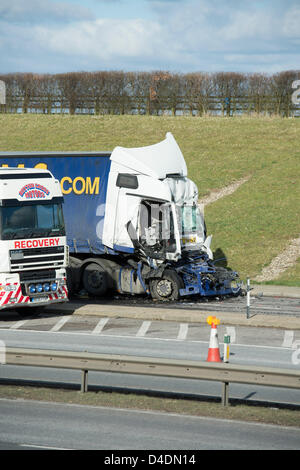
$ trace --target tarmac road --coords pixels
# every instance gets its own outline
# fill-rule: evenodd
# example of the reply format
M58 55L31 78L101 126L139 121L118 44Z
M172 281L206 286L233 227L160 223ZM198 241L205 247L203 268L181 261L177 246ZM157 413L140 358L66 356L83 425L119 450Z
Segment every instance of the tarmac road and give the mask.
M163 352L168 357L194 358L200 360L206 359L210 331L206 321L207 316L215 313L221 320L221 324L218 328L222 355L222 342L225 333L231 335L230 362L288 368L299 367L300 353L295 356L300 349L300 288L293 293L298 293L299 297L282 297L252 294L252 302L266 307L273 306L277 314L253 313L248 320L244 312L238 310L241 305L245 306L245 298L231 299L220 302L201 303L201 307L218 305L219 311L199 309L199 305L172 305L166 304L138 305L121 300L117 302L85 300L83 299L49 307L39 316L22 318L13 311L3 311L0 321L0 340L5 341L8 346L77 350L91 350L106 353L158 356ZM290 390L284 398L278 392L270 394L266 387L256 391L242 385L236 396L241 398L266 399L270 401L284 401L299 404L299 392ZM138 388L139 380L125 379L116 375L95 378L90 374L89 383L100 384L107 386L121 386ZM49 370L46 377L35 369L28 375L34 380L61 380L61 375L53 375ZM201 389L201 393L219 396L219 386L212 391L211 383ZM174 390L175 383L161 383L154 385L159 390ZM188 393L197 393L197 389L188 387L177 382L176 389ZM8 376L12 378L23 375L11 367ZM79 383L71 372L66 376L70 382ZM149 384L146 379L143 386L145 390L153 387L153 383ZM293 314L285 314L287 308L295 310ZM293 364L293 358L297 360L297 364ZM233 311L233 305L238 307ZM291 295L289 288L287 294Z
M29 401L1 399L0 404L1 410L0 449L87 449L104 450L97 462L104 463L104 457L112 457L112 450L116 449L139 450L149 449L174 450L194 450L195 464L200 464L203 457L199 450L230 450L263 449L276 450L299 449L300 441L300 428L290 428L278 426L248 423L210 418L205 418L157 412L119 409ZM147 458L147 451L134 466L132 461L130 467L145 465L150 461L142 462L143 458ZM125 454L131 456L130 451Z
M21 326L19 322L8 323L6 328L0 328L0 338L9 347L30 348L73 351L84 351L109 354L156 357L206 361L210 330L209 325L197 324L190 325L159 321L147 323L148 329L144 328L145 322L137 319L115 318L107 318L104 326L102 318L73 316L51 317L40 319L26 320ZM263 328L236 327L229 333L236 335L231 345L229 363L298 369L300 361L300 353L297 364L293 364L294 355L298 350L293 349L293 342L300 342L300 331L295 331L293 338L290 330L285 332L279 329ZM127 390L169 394L202 396L220 398L221 384L216 382L138 376L115 373L95 373L89 372L89 385L97 388ZM22 381L49 383L54 382L79 387L81 379L80 371L69 371L4 365L0 370L2 379ZM274 403L287 403L300 406L300 390L253 386L243 384L230 384L230 397L242 400L263 401ZM223 339L220 333L220 351L222 356ZM228 331L223 325L220 331Z

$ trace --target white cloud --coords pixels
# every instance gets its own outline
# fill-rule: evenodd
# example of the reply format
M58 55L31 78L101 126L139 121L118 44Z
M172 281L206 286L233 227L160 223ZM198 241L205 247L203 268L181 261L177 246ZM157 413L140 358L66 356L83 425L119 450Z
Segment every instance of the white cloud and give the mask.
M150 18L138 18L138 11L132 19L95 18L89 9L81 7L77 4L46 0L1 0L0 9L0 50L3 66L2 71L23 71L26 64L26 71L55 72L62 71L108 69L141 70L150 70L162 68L177 71L188 71L203 70L207 71L230 70L271 72L287 68L299 68L300 8L294 0L286 0L284 4L279 0L261 2L247 1L243 2L215 0L145 0L153 14ZM120 0L97 0L103 4L108 3L118 5ZM29 18L32 11L32 23L21 22L21 18Z
M49 22L62 22L86 19L91 19L93 16L90 10L85 7L78 5L75 6L68 3L59 1L55 2L48 0L1 0L0 7L0 15L1 21L16 23L26 23Z
M283 25L282 30L284 35L288 37L299 39L300 39L300 6L295 6L286 12L285 16L283 20Z
M139 57L143 54L149 57L155 53L155 47L161 43L156 39L161 33L161 26L155 23L151 23L141 20L128 20L124 21L116 20L105 20L99 19L94 21L76 23L65 27L56 29L50 29L46 27L37 27L35 30L35 35L43 47L62 54L71 55L87 56L105 60L112 59L121 56L131 58Z

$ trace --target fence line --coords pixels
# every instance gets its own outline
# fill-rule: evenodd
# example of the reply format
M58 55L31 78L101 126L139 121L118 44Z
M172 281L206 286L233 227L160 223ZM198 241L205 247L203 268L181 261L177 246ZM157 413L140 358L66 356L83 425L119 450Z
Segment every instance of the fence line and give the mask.
M296 105L292 103L279 104L275 97L266 97L256 104L249 96L231 97L229 100L221 96L209 96L204 99L199 98L189 99L184 96L178 97L176 103L170 104L170 100L166 97L161 98L156 101L150 102L147 97L130 97L130 96L118 98L108 95L98 99L89 95L83 95L76 98L76 103L72 103L68 100L59 96L46 97L40 96L35 96L25 99L23 96L6 96L6 104L0 107L1 113L29 113L52 114L91 114L95 115L108 114L137 114L144 115L148 114L155 115L167 114L172 115L199 115L208 114L229 116L254 113L261 114L279 114L285 116L300 116L300 105Z

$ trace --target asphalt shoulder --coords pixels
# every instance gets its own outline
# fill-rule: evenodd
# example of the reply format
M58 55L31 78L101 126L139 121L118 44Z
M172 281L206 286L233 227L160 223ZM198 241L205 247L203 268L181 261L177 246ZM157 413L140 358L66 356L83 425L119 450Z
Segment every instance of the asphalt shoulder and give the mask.
M299 298L300 300L300 287L285 286L269 285L252 285L251 288L251 295L261 295L266 296L294 298Z

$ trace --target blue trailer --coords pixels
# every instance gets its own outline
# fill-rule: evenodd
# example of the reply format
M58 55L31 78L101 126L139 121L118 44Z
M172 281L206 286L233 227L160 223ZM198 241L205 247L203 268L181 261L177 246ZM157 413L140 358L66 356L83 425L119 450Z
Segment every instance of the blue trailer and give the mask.
M175 300L189 295L214 296L233 294L237 295L242 291L237 272L215 266L210 246L211 236L207 237L204 218L198 205L198 191L196 185L188 178L185 160L172 134L167 133L166 138L157 144L146 147L132 148L117 147L111 152L0 152L0 166L36 168L47 169L59 180L64 199L64 212L67 240L70 252L69 286L73 292L83 288L91 295L102 296L109 290L135 295L145 293L158 300Z

